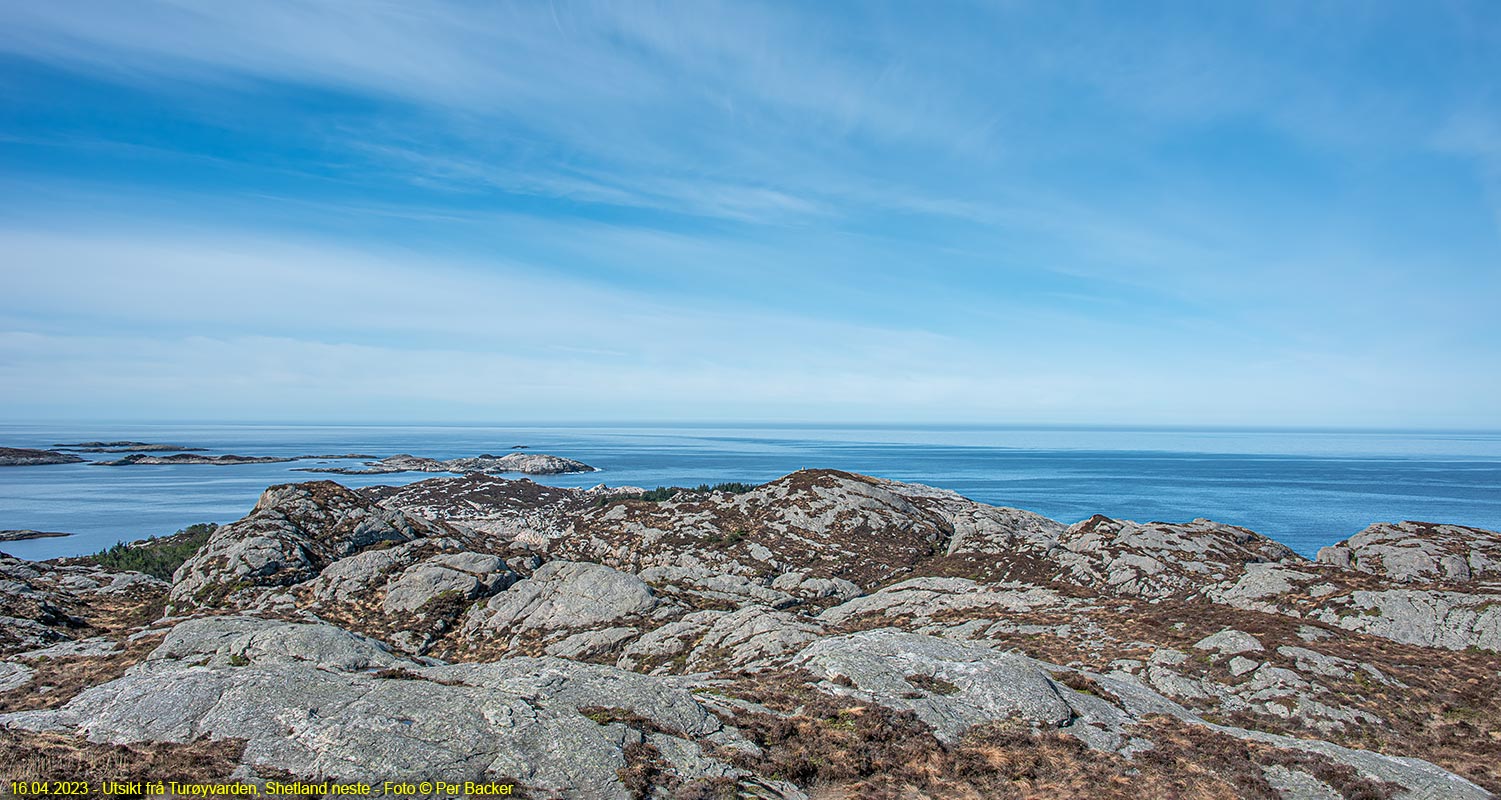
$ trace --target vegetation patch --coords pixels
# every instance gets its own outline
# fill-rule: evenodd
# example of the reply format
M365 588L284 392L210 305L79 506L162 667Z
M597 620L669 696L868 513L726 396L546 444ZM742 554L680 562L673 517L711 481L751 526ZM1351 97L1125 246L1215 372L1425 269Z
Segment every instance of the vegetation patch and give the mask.
M905 676L909 683L931 694L944 695L952 695L958 693L959 687L952 683L939 677L920 674L914 674Z
M681 731L662 725L631 710L623 707L585 706L577 709L580 714L601 725L619 723L642 732L659 733L684 738L691 738Z
M415 613L417 617L427 620L439 619L443 620L454 619L466 612L472 606L474 601L465 593L454 589L447 589L438 593L426 601ZM441 631L431 631L437 633Z
M660 486L654 489L639 493L614 495L597 501L597 505L601 507L614 503L633 500L657 503L671 500L682 494L693 495L703 495L715 492L723 492L733 494L745 494L758 488L762 485L739 482L723 482L715 484L701 484L696 487L672 487Z
M634 800L645 800L657 796L656 789L660 787L670 790L678 788L680 781L655 746L645 742L632 742L625 745L622 752L627 765L617 770L617 776Z
M142 743L123 745L93 743L83 737L0 728L0 764L6 764L6 781L48 781L62 779L98 783L102 780L139 781L220 782L226 780L238 765L244 746L241 740L203 740L187 743Z
M158 636L149 636L138 639L119 652L97 657L74 656L57 658L36 659L30 665L35 671L30 683L0 694L0 713L56 708L66 703L84 690L119 678L132 666L139 662L161 642ZM7 762L0 755L0 765ZM40 691L40 687L51 687L46 691Z
M823 798L872 798L876 800L1069 797L1090 800L1128 796L1194 798L1210 800L1271 800L1281 795L1265 780L1264 767L1283 766L1305 772L1322 781L1346 800L1388 800L1398 787L1365 779L1354 770L1317 755L1250 742L1169 717L1150 717L1131 732L1155 743L1154 747L1131 758L1095 750L1074 737L1055 730L1041 730L1010 721L973 727L955 745L944 745L915 715L826 695L813 689L807 673L782 673L774 675L747 676L726 688L728 693L763 705L777 713L742 713L732 719L737 728L760 748L759 754L720 752L720 757L767 778L789 780Z
M458 681L436 680L403 667L388 667L372 673L373 678L387 680L402 680L427 681L446 686L458 686L463 684Z
M170 582L177 568L198 552L218 526L214 523L200 523L188 527L170 536L158 538L153 536L141 543L131 544L120 542L91 556L89 560L102 567L119 570L142 572Z
M1054 678L1057 682L1075 691L1100 697L1118 706L1122 705L1120 698L1102 686L1092 678L1079 672L1067 672Z

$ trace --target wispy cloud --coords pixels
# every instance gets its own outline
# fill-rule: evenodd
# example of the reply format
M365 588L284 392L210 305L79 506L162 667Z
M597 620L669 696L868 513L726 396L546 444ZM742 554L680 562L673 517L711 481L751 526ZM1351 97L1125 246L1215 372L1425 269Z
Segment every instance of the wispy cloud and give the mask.
M0 378L38 393L50 385L125 403L133 390L190 384L232 406L239 395L297 410L376 396L387 410L427 404L448 416L533 406L589 416L616 400L630 411L729 416L1059 418L1341 422L1363 416L1416 425L1429 416L1499 422L1466 398L1495 390L1501 334L1486 306L1498 288L1498 127L1488 110L1501 93L1501 15L1483 1L1425 9L1380 3L1120 9L1107 4L809 4L280 0L257 3L81 0L1 6L0 206L7 214ZM1442 400L1391 389L1434 379L1455 384Z

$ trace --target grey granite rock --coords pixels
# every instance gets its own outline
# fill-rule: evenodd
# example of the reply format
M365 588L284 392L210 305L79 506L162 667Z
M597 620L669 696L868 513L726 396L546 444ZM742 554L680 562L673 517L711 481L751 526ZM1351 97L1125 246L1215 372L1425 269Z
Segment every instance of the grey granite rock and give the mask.
M641 579L655 585L662 584L669 586L675 591L706 599L732 602L738 605L753 603L778 608L783 608L796 604L799 600L794 594L771 587L764 581L733 573L722 572L699 566L661 566L644 569L639 574Z
M715 746L746 746L738 734L701 706L689 691L627 671L560 660L515 658L498 663L409 668L401 680L319 668L308 662L251 660L243 666L213 663L201 667L184 658L164 655L133 668L122 678L87 690L58 710L0 715L0 726L81 733L98 742L187 741L201 736L245 739L244 764L345 781L387 779L514 780L561 797L625 800L631 795L620 779L626 746L652 734L672 754L683 779L745 775L707 752ZM650 722L650 732L620 722L598 721L580 713L579 708L609 708ZM801 797L794 789L773 797Z
M752 669L785 655L796 652L823 633L822 626L796 615L755 606L749 606L713 618L690 653L687 663L688 668L696 670L710 667Z
M34 669L27 665L10 661L0 661L0 692L7 692L25 685L30 682L35 673Z
M924 620L946 613L990 609L996 614L1019 613L1068 606L1067 601L1054 590L1019 584L983 584L967 578L949 577L921 577L898 582L868 595L858 597L826 610L819 615L819 620L836 625L864 616L909 617Z
M649 586L637 576L621 572L602 565L578 562L554 561L541 565L530 578L516 583L473 610L465 624L467 631L478 632L575 629L605 625L646 614L656 606L657 600Z
M1280 562L1299 563L1304 559L1285 546L1246 529L1199 519L1184 524L1156 523L1143 524L1097 516L1073 525L1060 535L1057 547L1048 555L1064 568L1066 578L1109 594L1149 599L1199 597L1206 589L1255 565Z
M1336 604L1323 606L1309 615L1326 623L1350 630L1380 636L1404 643L1458 650L1474 647L1501 653L1501 593L1475 593L1417 589L1390 589L1378 591L1356 591Z
M1317 557L1320 562L1407 582L1443 581L1459 583L1501 579L1501 533L1463 526L1406 521L1398 523L1376 523L1347 540L1320 550Z
M397 544L424 537L457 536L458 532L445 525L380 507L338 484L322 482L273 486L265 491L249 516L215 530L206 544L175 572L172 600L180 605L209 605L242 588L260 586L284 586L312 580L327 565L376 545Z
M73 640L59 643L47 647L15 654L13 658L21 660L31 660L76 657L99 657L109 655L120 651L119 642L105 637L92 637L85 639Z
M384 585L392 573L412 563L415 558L412 546L398 546L381 549L364 551L338 560L327 566L310 585L314 597L320 600L339 602L353 602L368 596L377 588Z
M615 627L576 633L548 645L544 650L547 655L576 660L588 659L611 651L639 634L639 629L631 627Z
M1193 645L1196 649L1214 651L1220 655L1234 655L1249 652L1259 652L1265 649L1261 642L1249 633L1233 629L1226 629L1200 640Z
M802 598L812 599L835 598L839 600L847 600L857 596L861 593L860 587L850 581L836 578L823 578L809 577L806 573L793 571L778 575L771 583L772 589Z
M1228 662L1228 667L1232 675L1238 677L1247 674L1256 670L1262 664L1260 662L1240 656L1235 656Z
M887 628L816 640L798 655L796 662L827 683L826 690L846 693L901 710L910 710L932 727L939 739L953 743L968 728L987 721L1019 718L1045 727L1062 727L1077 715L1062 694L1077 694L1063 686L1062 690L1034 660L985 648ZM927 692L907 676L917 676L953 685L952 693ZM838 678L853 684L847 688L833 681Z
M1278 765L1262 767L1262 771L1269 784L1277 791L1283 800L1341 800L1344 796L1307 772Z
M499 556L476 553L452 553L435 556L408 568L387 584L383 604L384 609L389 615L415 611L442 596L450 594L468 600L492 595L515 582L518 578Z
M170 661L208 664L212 666L262 664L308 664L324 670L352 671L383 668L412 662L391 653L386 646L374 640L332 625L311 623L292 623L242 616L224 616L192 619L177 624L158 647L147 657L147 661Z

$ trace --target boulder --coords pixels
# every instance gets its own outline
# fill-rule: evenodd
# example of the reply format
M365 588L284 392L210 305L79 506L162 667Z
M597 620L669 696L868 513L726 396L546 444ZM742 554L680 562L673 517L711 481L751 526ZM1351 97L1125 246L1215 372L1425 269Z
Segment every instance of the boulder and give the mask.
M1235 655L1248 652L1259 652L1265 649L1259 640L1250 634L1234 629L1226 629L1201 640L1194 644L1195 649L1214 651L1220 655Z
M29 683L35 673L34 669L26 665L9 661L0 661L0 692L7 692L25 685Z

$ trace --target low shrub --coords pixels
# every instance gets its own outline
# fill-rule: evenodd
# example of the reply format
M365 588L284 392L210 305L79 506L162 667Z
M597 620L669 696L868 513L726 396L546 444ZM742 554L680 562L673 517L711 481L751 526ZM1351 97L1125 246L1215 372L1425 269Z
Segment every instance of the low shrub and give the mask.
M170 581L177 568L199 551L218 526L214 523L200 523L188 527L171 536L159 538L154 536L142 543L132 544L120 542L93 555L89 559L100 566L112 569L141 572L161 579Z

